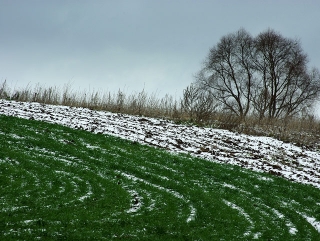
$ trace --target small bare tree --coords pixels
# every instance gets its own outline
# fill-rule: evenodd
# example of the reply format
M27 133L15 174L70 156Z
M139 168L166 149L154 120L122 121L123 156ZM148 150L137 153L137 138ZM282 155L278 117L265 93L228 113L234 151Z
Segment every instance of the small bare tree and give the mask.
M7 83L5 79L4 82L1 84L0 89L0 98L6 99L9 98L9 94L7 92Z
M186 112L192 121L193 120L199 122L203 121L207 121L212 115L216 107L214 99L212 94L208 90L202 89L198 86L196 84L192 84L186 88L183 92L183 97L181 101L181 106L182 110Z

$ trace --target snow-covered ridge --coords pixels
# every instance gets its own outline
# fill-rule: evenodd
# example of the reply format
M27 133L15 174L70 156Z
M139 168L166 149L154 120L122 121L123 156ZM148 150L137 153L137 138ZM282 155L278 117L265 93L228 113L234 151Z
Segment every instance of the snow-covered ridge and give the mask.
M320 189L320 153L306 150L291 144L285 143L269 137L258 137L235 133L225 130L179 125L166 120L126 115L80 108L32 103L0 100L0 114L55 123L77 129L83 129L96 133L109 134L141 143L166 149L173 152L189 153L195 156L216 162L238 165L253 170L267 172L284 177L290 180L302 183L310 184Z

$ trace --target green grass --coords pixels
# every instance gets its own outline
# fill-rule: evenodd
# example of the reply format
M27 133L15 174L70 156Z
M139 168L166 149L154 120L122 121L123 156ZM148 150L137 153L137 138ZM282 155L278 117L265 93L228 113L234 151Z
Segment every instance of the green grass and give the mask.
M106 135L98 135L57 125L5 116L0 116L0 240L183 240L251 240L256 237L260 240L320 240L320 234L303 216L308 216L320 221L320 190L311 186L295 183L263 173L254 172L235 166L214 163L184 155L173 155L164 151Z

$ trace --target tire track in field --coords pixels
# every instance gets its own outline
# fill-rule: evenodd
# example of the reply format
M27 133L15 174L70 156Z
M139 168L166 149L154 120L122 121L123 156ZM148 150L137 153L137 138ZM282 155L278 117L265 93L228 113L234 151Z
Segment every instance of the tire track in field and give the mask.
M172 190L160 185L152 183L144 179L137 177L133 175L122 172L118 172L120 175L126 178L134 183L136 182L140 182L147 185L152 187L162 192L165 192L170 194L181 201L189 205L189 214L186 220L187 223L195 220L196 210L196 208L189 202L191 201L186 198L180 193L176 191Z

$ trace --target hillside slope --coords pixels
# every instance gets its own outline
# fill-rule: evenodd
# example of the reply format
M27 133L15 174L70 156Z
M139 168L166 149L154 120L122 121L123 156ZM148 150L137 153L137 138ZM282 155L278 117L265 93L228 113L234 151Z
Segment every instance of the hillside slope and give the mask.
M0 240L165 240L295 240L320 240L320 191L315 187L294 182L262 172L256 172L234 165L215 163L183 154L175 155L163 150L109 135L99 135L86 131L73 129L59 125L38 121L0 115Z
M123 138L152 146L160 147L173 152L184 153L189 153L194 156L206 159L210 161L233 164L253 170L266 172L292 180L297 182L310 184L316 187L320 188L320 153L312 151L268 137L258 137L235 133L225 130L178 125L166 120L133 116L73 107L63 106L47 105L36 103L31 103L0 100L0 114L44 121L51 123L55 123L77 129L87 130L96 133L109 134Z

